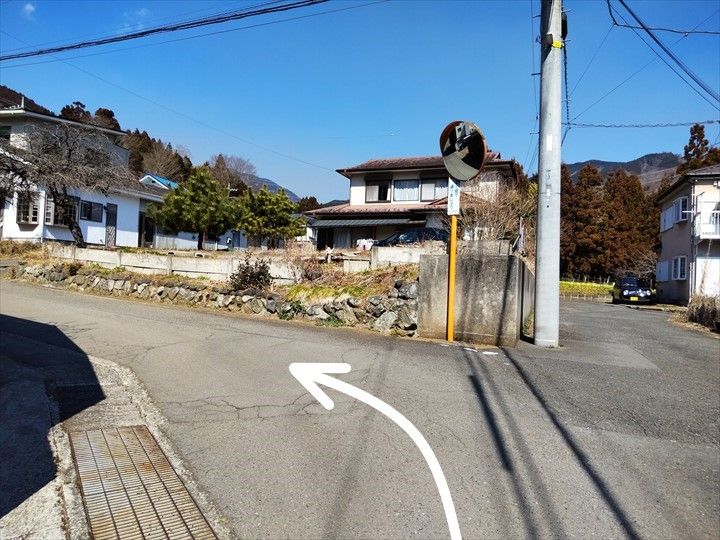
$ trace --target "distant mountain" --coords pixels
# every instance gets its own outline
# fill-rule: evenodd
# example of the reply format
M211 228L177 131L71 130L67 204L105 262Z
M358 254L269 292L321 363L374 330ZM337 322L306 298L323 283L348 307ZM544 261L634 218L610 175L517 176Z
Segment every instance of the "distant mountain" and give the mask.
M341 200L335 199L337 200L332 200L326 203L320 204L320 208L335 206L349 203L349 200L345 199L346 200Z
M269 179L255 176L251 176L244 181L249 187L255 191L259 190L265 185L272 193L276 192L280 189L283 189L292 202L297 203L300 199L295 193L284 187Z
M597 168L601 174L606 175L620 168L632 174L638 175L643 187L648 190L656 189L662 179L666 175L674 175L677 167L682 162L682 158L676 154L667 152L648 154L627 162L617 162L597 160L589 160L577 163L567 164L573 180L577 181L577 175L584 166L589 164Z
M23 102L23 97L26 110L43 114L54 115L54 113L48 109L40 105L30 98L23 94L3 85L0 85L0 108L4 108L16 106L20 106Z

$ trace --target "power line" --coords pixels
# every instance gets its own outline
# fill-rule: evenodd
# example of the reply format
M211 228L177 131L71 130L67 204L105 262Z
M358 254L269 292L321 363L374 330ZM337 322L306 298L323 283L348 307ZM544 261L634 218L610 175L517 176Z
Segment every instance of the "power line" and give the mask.
M60 61L67 65L108 85L119 89L136 97L174 114L226 136L234 139L246 144L274 154L287 159L327 171L334 172L334 169L310 162L256 143L252 141L242 138L232 133L216 127L204 122L184 113L171 108L161 103L115 83L76 65L61 59ZM27 43L22 39L3 31L3 33L22 43Z
M65 58L51 57L51 59L3 66L4 70L31 66L49 63L62 62L66 60L70 60L110 54L147 47L150 47L200 38L262 27L329 14L361 8L376 4L388 2L390 0L376 0L362 4L359 4L302 15L290 17L228 29L209 32L151 43L146 43L134 46L118 48L81 55L70 56Z
M573 121L601 102L644 70L653 63L657 61L658 58L663 59L655 50L651 48L656 55L656 57L652 59L632 73L622 81L598 98L573 118ZM696 29L701 26L720 12L719 8L695 26ZM681 37L672 44L673 47L686 38L686 35ZM711 103L710 103L713 107L715 106Z
M575 116L573 120L575 120L613 93L633 78L639 73L655 62L661 57L657 56L632 73L622 81L597 99L582 111L582 112ZM701 26L720 12L720 9L718 9L695 26L694 28L697 28ZM675 46L688 36L684 35L674 42L672 46Z
M204 12L214 12L209 15L217 15L230 13L232 10L224 9L218 12L216 7L199 9L188 11L168 17L156 17L147 22L154 22L159 25L160 23L167 24L185 20L185 17L189 15ZM31 49L35 49L42 46L66 42L67 38L63 39L58 39L37 43L32 47L17 47L8 49L4 47L3 52L8 53L18 51L25 51ZM99 39L106 37L107 34L98 36L97 32L92 34L84 34L76 37L76 39L92 38ZM249 6L243 9L251 9L274 3L278 3L282 0L275 0L272 2L266 2L261 4ZM221 4L226 4L229 2L221 2ZM242 3L237 0L236 3ZM112 34L117 36L117 33Z
M78 42L60 46L0 56L0 61L39 56L120 42L141 38L161 33L167 33L223 23L261 15L282 12L327 2L329 0L298 0L291 3L251 10L245 10L235 11L228 14L212 16L194 20L160 26L139 31L106 38Z
M563 69L565 104L566 120L565 129L561 139L561 147L565 139L571 128L570 117L570 104L568 86L567 40L566 40L562 49L563 53Z
M694 29L690 30L680 30L671 28L659 27L647 27L647 29L654 31L658 31L682 34L685 36L693 34L720 35L720 31L698 30ZM645 30L644 26L636 26L627 24L619 23L613 19L613 26L615 26L632 29L641 29Z
M647 27L644 23L627 4L624 0L619 0L619 1L636 21L640 24L643 29L653 40L678 66L710 96L720 103L720 95L709 86L675 55L654 33L651 29ZM609 6L610 0L607 0ZM633 29L634 33L637 30Z
M535 45L536 41L534 25L535 16L534 11L534 0L529 0L530 14L531 49L532 67L531 81L533 90L535 109L535 116L531 128L531 135L529 143L523 163L523 168L527 171L527 167L533 164L530 162L529 164L527 160L534 141L537 145L536 139L532 135L533 132L537 131L539 119L539 108L536 81L535 77L537 76L536 69L536 50Z
M601 41L582 73L570 92L570 96L574 93L577 87L583 79L585 75L594 61L614 27L612 23Z
M720 120L702 120L704 121L664 123L644 124L632 124L588 123L582 123L568 122L562 124L575 128L655 128L678 127L685 127L692 126L696 124L706 125L713 124L720 124Z

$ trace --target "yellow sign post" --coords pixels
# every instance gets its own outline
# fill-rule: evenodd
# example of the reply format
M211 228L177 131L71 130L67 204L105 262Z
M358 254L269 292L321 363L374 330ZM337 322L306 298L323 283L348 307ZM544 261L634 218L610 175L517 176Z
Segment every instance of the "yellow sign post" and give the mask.
M448 185L447 213L450 217L449 253L447 307L447 320L446 335L448 343L454 341L455 288L456 276L457 232L457 217L460 213L460 187L457 181L466 181L478 175L484 164L487 153L487 147L484 136L474 123L462 121L454 121L447 125L440 135L440 147L445 166L449 174Z
M447 304L447 342L454 342L455 283L456 277L457 228L457 215L452 214L450 218L449 259L449 270Z

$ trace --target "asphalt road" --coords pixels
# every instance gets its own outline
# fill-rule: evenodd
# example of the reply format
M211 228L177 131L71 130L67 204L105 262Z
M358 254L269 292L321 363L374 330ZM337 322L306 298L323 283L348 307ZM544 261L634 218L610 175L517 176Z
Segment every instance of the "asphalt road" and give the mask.
M53 325L88 354L115 361L134 370L168 420L164 430L239 537L294 538L439 538L449 536L440 500L428 467L407 435L385 417L346 396L329 391L337 405L331 412L321 408L288 372L290 362L349 362L353 372L338 377L371 393L395 407L416 425L436 452L449 484L465 538L578 537L717 538L720 533L720 340L669 324L667 314L594 303L568 302L562 306L561 350L545 351L524 343L514 349L477 350L356 331L254 319L109 299L0 281L0 314ZM17 334L42 343L54 337L29 333L23 325L0 325L0 348L7 350Z

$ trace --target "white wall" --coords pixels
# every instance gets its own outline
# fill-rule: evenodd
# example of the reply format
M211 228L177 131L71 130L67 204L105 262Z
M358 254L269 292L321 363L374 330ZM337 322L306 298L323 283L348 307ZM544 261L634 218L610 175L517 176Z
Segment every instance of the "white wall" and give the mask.
M700 294L714 296L720 295L720 256L712 257L704 257L698 256L696 263L696 270L695 293Z
M46 195L45 191L38 191L39 221L38 225L17 225L17 195L6 201L2 234L3 239L40 241L42 239L64 241L74 241L68 226L44 225ZM80 197L82 200L104 204L113 203L118 206L117 216L116 245L128 247L138 247L138 225L140 202L138 198L118 194L110 193L106 196L98 192L81 192L77 190L70 190L68 194ZM86 243L105 245L106 211L103 210L102 222L96 222L77 219Z

